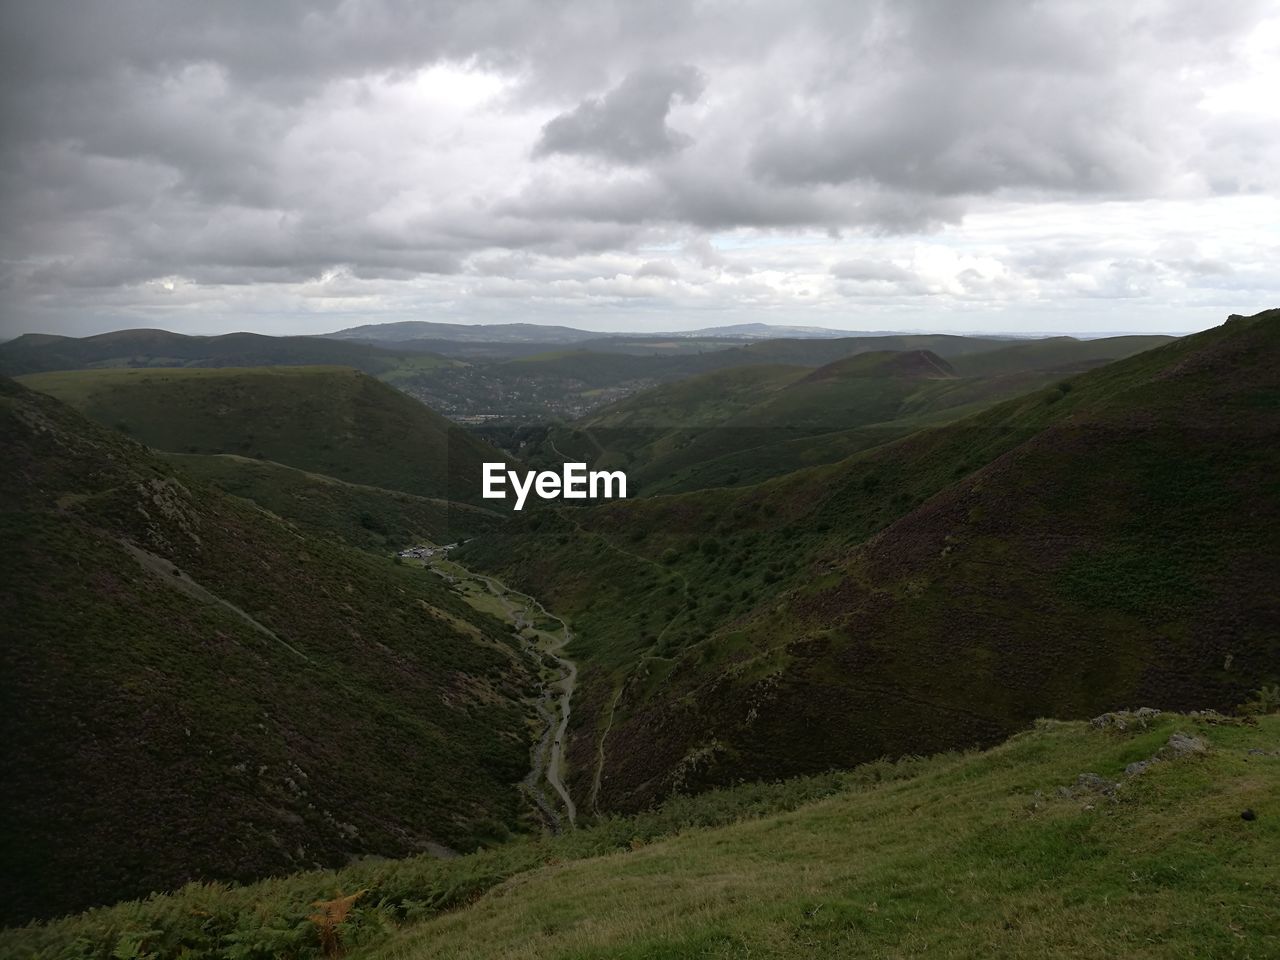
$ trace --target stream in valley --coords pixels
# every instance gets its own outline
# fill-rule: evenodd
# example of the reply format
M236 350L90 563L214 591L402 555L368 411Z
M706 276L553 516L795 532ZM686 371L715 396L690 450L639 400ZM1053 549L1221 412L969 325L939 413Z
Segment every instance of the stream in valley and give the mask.
M428 569L450 582L461 598L477 609L500 617L510 623L526 654L536 661L542 695L534 706L543 726L532 752L530 771L522 782L522 787L540 811L552 830L557 832L576 823L576 806L563 781L564 748L578 672L577 665L563 654L573 636L565 620L548 612L539 600L511 588L496 578L472 572L449 557L447 548L438 548L432 555L422 558Z

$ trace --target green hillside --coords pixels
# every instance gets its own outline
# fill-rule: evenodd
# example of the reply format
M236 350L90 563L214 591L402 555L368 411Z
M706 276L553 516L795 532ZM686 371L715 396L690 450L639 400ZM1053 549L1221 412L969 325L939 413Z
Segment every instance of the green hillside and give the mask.
M384 553L426 540L441 544L467 539L495 528L506 517L466 504L427 498L371 486L343 482L321 474L311 473L269 461L230 455L164 454L164 458L186 473L230 494L250 499L266 510L297 524L299 528L314 536L334 536L352 545Z
M960 378L950 362L929 350L875 351L847 355L815 369L795 366L749 366L695 376L633 396L564 427L553 428L543 454L573 455L599 466L626 469L636 489L645 494L672 493L717 486L750 484L806 466L829 463L928 426L958 418L1060 379L1060 374L1028 370Z
M328 539L315 538L241 500L175 474L169 464L132 439L93 424L49 396L0 379L0 503L4 545L0 678L7 771L0 783L3 918L44 916L209 878L244 880L371 855L408 855L442 844L463 850L504 836L523 821L525 808L514 786L528 771L535 672L503 623L473 611L434 576Z
M343 951L351 958L734 957L774 958L916 956L1066 960L1080 957L1263 958L1280 952L1280 891L1273 867L1280 850L1280 719L1141 713L1103 716L1093 724L1045 721L990 751L873 764L805 780L745 786L674 800L634 818L615 819L553 839L520 840L486 852L446 862L421 858L307 873L241 888L194 885L176 893L0 935L0 953L54 960L136 955L168 960L238 956L315 958ZM353 896L347 916L322 932L317 905Z
M543 510L464 548L469 562L497 570L572 621L581 673L569 748L570 782L581 809L635 809L673 790L846 766L875 757L993 742L1036 716L1078 717L1138 701L1171 708L1228 707L1280 675L1280 443L1280 311L1271 311L1162 346L1010 401L948 426L919 432L829 466L794 473L757 486L624 501L582 510Z
M1083 340L1067 337L1058 337L1019 342L1001 349L954 357L953 366L961 376L985 376L1015 373L1030 369L1070 372L1076 372L1136 354L1170 342L1173 338L1166 336L1126 336Z
M377 486L423 496L479 503L481 462L503 460L501 454L411 398L369 376L351 369L316 367L126 370L122 369L38 374L22 378L24 384L63 400L97 421L126 433L161 451L198 454L231 454L273 461L346 481Z
M239 367L289 365L347 365L372 374L401 375L452 363L444 358L423 354L405 354L367 344L312 337L274 337L251 333L235 333L212 337L183 335L161 330L141 329L119 331L82 338L35 334L27 334L0 345L0 375L12 376L49 371L99 368L196 367Z
M938 334L907 334L827 339L796 339L782 338L754 343L742 348L742 352L754 358L753 362L782 363L821 366L854 354L876 352L930 351L946 359L1002 348L1010 342L1006 339Z

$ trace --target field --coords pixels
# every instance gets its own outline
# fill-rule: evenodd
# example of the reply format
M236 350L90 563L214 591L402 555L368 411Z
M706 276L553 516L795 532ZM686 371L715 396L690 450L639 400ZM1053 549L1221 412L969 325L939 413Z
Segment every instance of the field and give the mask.
M486 957L723 957L898 956L1064 958L1084 956L1263 958L1280 951L1280 891L1273 867L1280 850L1280 716L1244 719L1165 714L1118 717L1125 725L1043 722L990 751L868 764L843 773L676 798L636 818L613 818L555 839L522 840L450 862L421 858L307 873L239 888L195 884L176 893L0 935L0 953L44 958L319 957L343 947L351 958ZM332 924L315 905L352 897L342 921ZM1128 765L1154 759L1142 773L1125 773Z

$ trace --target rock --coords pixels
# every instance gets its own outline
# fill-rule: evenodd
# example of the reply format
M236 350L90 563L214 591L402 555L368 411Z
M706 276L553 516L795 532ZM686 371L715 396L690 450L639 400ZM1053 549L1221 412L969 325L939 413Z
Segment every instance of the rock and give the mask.
M1090 721L1091 725L1100 729L1114 728L1120 730L1125 730L1131 727L1139 729L1144 729L1160 716L1161 711L1148 707L1143 707L1133 711L1125 710L1105 713L1094 718Z
M1124 768L1124 775L1129 777L1144 774L1156 760L1153 759L1132 762Z
M1241 819L1250 822L1256 820L1256 813L1250 808L1246 808L1241 814Z
M1086 793L1100 794L1109 797L1113 796L1120 784L1090 772L1078 775L1075 786L1070 792L1073 797Z
M1189 735L1182 732L1175 732L1169 739L1166 748L1172 756L1179 757L1195 753L1204 753L1208 745L1201 738Z

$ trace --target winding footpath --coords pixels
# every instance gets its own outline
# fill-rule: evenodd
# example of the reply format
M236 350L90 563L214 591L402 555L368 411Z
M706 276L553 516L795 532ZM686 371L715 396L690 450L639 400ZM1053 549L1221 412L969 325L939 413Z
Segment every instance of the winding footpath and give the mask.
M577 664L563 654L573 636L565 620L546 610L539 600L509 587L496 578L471 571L441 553L426 561L427 567L459 588L462 598L478 609L491 611L484 598L472 595L467 585L483 593L497 605L530 656L538 661L541 673L543 657L548 657L555 663L558 674L553 680L544 676L543 697L534 707L546 726L532 752L531 770L521 783L556 832L563 828L563 819L572 827L576 820L576 805L563 781L564 747L578 673ZM559 805L548 798L543 787L544 780L559 800ZM537 624L550 621L559 624L557 628L549 630Z

